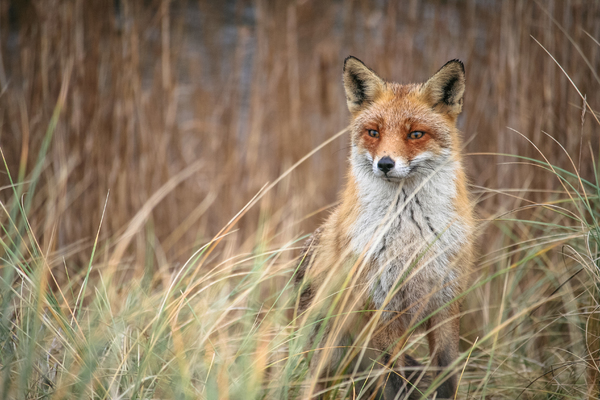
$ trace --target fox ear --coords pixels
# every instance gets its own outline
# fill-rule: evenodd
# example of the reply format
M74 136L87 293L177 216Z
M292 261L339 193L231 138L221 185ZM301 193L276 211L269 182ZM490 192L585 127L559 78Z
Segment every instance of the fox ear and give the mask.
M421 91L432 108L455 117L462 111L463 97L465 86L465 73L463 63L459 60L455 59L448 62L422 86Z
M362 109L376 98L384 88L385 82L359 60L353 56L349 56L344 60L343 79L347 102L350 112L354 114Z

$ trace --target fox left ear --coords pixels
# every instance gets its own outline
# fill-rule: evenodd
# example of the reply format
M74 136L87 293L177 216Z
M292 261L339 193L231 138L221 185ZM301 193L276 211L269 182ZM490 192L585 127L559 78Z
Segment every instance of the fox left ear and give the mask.
M455 59L448 62L422 86L421 91L432 108L455 117L462 111L463 97L465 86L465 72L463 63L459 60Z

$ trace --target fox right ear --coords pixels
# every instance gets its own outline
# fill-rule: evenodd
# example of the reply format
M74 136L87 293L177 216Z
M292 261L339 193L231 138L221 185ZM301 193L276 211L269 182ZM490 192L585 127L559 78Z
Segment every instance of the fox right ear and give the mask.
M351 113L355 113L361 110L375 99L384 88L385 82L359 60L353 56L349 56L344 60L343 79L348 107Z

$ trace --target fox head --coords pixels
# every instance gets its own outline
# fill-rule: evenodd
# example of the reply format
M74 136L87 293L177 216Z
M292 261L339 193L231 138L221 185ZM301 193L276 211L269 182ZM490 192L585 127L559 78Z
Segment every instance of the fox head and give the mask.
M352 140L352 163L354 168L358 168L360 173L367 173L391 182L396 182L418 176L427 176L444 164L449 162L459 149L458 134L456 127L456 120L462 109L465 80L464 66L460 60L452 60L447 63L425 83L404 85L385 81L355 57L349 56L344 63L343 79L348 107L352 115L351 132Z

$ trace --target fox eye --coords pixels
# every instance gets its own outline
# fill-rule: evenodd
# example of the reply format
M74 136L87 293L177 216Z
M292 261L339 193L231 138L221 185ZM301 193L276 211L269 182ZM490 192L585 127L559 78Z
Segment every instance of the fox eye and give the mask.
M412 131L414 132L410 132L409 135L408 135L410 139L419 139L424 136L424 132L420 131Z
M371 130L368 130L369 137L370 136L374 138L378 138L380 134L379 133L377 130L375 130L369 129Z

